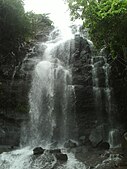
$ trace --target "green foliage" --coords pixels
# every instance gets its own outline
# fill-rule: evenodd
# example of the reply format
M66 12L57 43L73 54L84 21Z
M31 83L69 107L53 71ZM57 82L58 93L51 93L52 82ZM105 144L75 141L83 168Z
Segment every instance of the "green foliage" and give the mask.
M13 1L7 0L0 0L0 23L1 27L0 30L0 35L1 41L5 39L8 40L16 40L18 36L18 38L20 38L24 36L27 32L25 28L26 28L24 24L25 20L24 14L25 15L22 1L18 0L11 0Z
M28 27L30 35L30 37L34 37L39 31L44 31L48 29L50 27L52 27L53 22L50 20L47 14L36 14L31 11L32 12L27 12L26 15L26 17L29 22Z
M34 38L35 38L35 34L39 31L44 31L42 30L46 29L52 25L52 21L50 20L46 14L34 14L33 12L29 12L25 13L24 7L23 0L0 0L0 71L2 69L1 65L9 65L10 69L14 69L16 65L18 65L24 57L23 54L23 46L24 42L26 42Z
M78 0L68 0L69 6L71 10L72 18L82 18L84 22L84 27L87 27L89 30L89 32L91 39L94 43L97 48L102 48L100 47L106 46L112 54L114 56L118 55L116 54L124 55L124 52L127 47L127 0ZM80 9L80 15L79 12L78 12Z

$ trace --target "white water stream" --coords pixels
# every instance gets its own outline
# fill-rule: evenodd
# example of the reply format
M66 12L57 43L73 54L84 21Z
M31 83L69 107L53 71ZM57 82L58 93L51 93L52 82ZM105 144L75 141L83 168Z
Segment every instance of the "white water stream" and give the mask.
M111 87L110 88L109 79L110 66L107 62L107 59L103 55L101 56L93 56L91 61L93 69L92 68L93 84L93 90L95 101L95 105L97 113L98 118L98 122L101 122L101 124L107 123L108 125L107 129L106 129L108 132L106 141L109 143L111 149L112 148L117 148L121 146L120 144L120 140L117 139L121 137L119 135L119 131L116 127L116 123L114 119L113 113L117 110L114 109L115 102L114 104L113 93L113 91Z
M20 150L16 150L8 153L4 153L0 155L0 169L51 169L55 166L56 162L56 160L55 156L47 152L43 152L45 153L41 155L36 157L33 156L32 153L31 149L28 147L25 148ZM71 154L68 154L68 159L67 163L65 163L61 165L58 166L57 169L86 169L84 164L76 160L73 154L69 153Z
M68 102L69 96L74 90L70 88L71 84L71 70L69 66L69 62L71 43L71 38L68 36L69 39L64 39L62 35L58 36L55 40L51 38L52 32L50 36L50 41L46 42L45 45L47 47L45 51L41 61L36 65L35 70L33 74L33 78L32 87L29 95L30 113L30 126L29 145L39 145L41 144L46 145L55 142L62 143L67 139L69 130L67 122L68 113ZM71 120L75 121L74 119Z

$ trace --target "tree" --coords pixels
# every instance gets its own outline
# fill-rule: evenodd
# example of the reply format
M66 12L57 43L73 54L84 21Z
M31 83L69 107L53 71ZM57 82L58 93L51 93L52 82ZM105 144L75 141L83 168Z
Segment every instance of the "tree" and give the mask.
M1 44L0 48L0 52L4 55L4 54L6 55L11 52L14 48L18 47L19 42L23 41L28 32L27 25L28 21L26 20L25 13L23 6L23 2L20 0L0 0L0 36L0 44Z
M26 14L24 10L23 1L21 0L0 0L0 43L0 53L4 54L2 55L7 55L11 52L13 51L15 54L15 50L16 48L16 52L19 45L19 44L26 40L34 37L35 35L39 30L40 29L42 30L48 26L50 26L52 25L52 21L50 20L46 14L36 14L32 12L27 12Z
M28 42L30 39L35 38L35 34L40 30L42 31L48 27L52 26L52 21L50 20L46 14L34 14L33 12L29 12L25 13L23 1L21 0L0 0L0 74L2 74L3 70L1 65L6 65L7 69L8 67L8 72L12 72L15 70L15 66L19 65L19 64L22 60L25 54L25 51L23 47L24 46L24 42Z
M49 27L51 28L53 24L53 22L49 19L48 14L36 14L31 11L29 12L28 13L27 11L26 16L29 21L28 28L29 26L30 37L33 37L33 39L35 35L40 31L44 31L48 29Z
M106 46L108 50L112 53L112 56L121 55L126 55L125 49L126 51L127 47L127 0L77 0L68 0L69 5L71 12L71 14L73 19L79 17L83 19L84 23L84 27L87 27L89 30L89 32L91 39L94 43L97 48L101 48L104 46Z

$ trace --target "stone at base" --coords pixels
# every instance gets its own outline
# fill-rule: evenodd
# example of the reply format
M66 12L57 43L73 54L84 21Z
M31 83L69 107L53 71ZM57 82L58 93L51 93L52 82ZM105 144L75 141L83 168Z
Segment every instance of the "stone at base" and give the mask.
M66 154L58 153L56 154L55 155L56 159L61 162L67 162L68 158Z
M44 153L44 149L41 147L37 147L33 149L33 154L35 155L39 155Z

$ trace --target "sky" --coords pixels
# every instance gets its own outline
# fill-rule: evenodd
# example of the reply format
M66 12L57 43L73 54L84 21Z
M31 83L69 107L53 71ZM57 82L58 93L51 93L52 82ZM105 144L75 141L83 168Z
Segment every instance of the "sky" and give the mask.
M63 0L24 0L25 6L24 6L26 11L32 11L36 13L50 13L50 16L51 18L54 22L56 26L61 25L61 26L66 24L66 25L70 23L69 12L67 5L66 6Z

